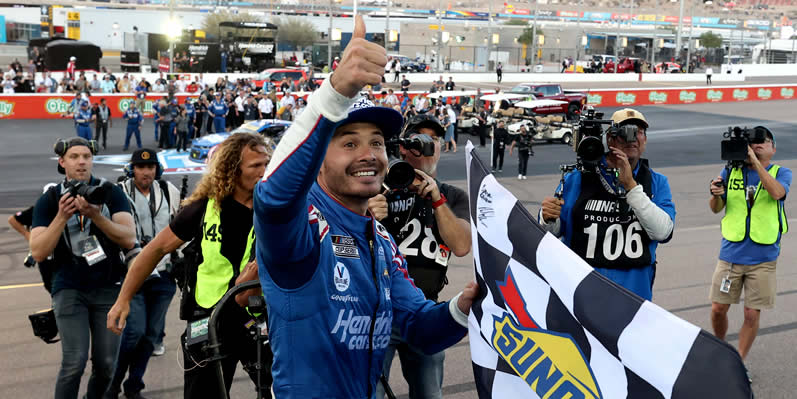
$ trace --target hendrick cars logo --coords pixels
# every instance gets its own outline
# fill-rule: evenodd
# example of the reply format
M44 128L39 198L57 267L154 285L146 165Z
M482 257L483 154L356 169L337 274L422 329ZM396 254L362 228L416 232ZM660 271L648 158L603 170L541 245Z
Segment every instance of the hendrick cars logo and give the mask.
M679 96L679 100L682 102L690 103L695 101L697 96L695 92L689 91L680 91Z
M706 95L708 100L711 101L721 101L723 97L723 92L718 90L708 90Z
M570 335L540 328L528 313L524 306L525 302L509 271L503 284L499 283L500 290L508 307L515 313L517 321L507 313L493 317L494 328L490 344L522 380L523 379L540 398L579 398L602 399L603 397L593 372L583 353Z
M0 101L0 117L4 117L9 116L13 113L14 103L12 103L4 101Z
M635 103L636 95L628 93L622 92L619 92L616 96L616 102L624 105L627 105Z
M66 102L59 98L51 98L46 101L45 106L46 112L52 114L63 113L67 112L70 104Z
M745 100L747 99L749 94L747 90L743 89L734 89L733 93L732 95L734 99L739 100Z
M588 94L587 97L587 103L591 105L601 105L602 103L602 96L599 94Z
M668 97L666 93L653 91L649 93L649 101L655 103L664 103L667 101L667 97Z
M770 99L772 95L772 91L768 89L760 88L759 88L757 92L757 95L759 99Z
M794 90L791 88L781 88L780 93L781 97L786 98L792 98L794 95Z

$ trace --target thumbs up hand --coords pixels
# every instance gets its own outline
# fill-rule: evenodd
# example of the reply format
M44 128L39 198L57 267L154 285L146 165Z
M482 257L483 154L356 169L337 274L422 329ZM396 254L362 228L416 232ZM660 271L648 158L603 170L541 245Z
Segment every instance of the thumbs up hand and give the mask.
M357 15L355 19L355 26L352 39L347 46L336 70L330 78L330 82L335 90L339 93L350 98L355 97L364 86L380 84L387 61L387 57L385 48L377 44L365 41L365 25L361 15Z

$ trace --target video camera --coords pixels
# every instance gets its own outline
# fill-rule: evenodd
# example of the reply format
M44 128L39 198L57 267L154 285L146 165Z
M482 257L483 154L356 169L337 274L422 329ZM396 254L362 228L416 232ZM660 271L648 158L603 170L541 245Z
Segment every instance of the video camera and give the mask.
M408 163L400 158L399 145L416 156L422 156L429 157L434 155L435 149L433 137L423 134L416 134L410 133L408 138L398 138L387 141L386 144L389 161L384 183L390 190L400 190L405 189L411 185L415 178L415 169Z
M588 107L586 111L582 114L578 124L573 142L575 151L576 151L579 165L587 164L592 165L596 164L606 152L603 142L603 135L606 134L610 136L623 138L627 142L635 142L639 127L633 124L619 125L610 120L603 120L603 112L596 112L593 107ZM604 131L603 127L604 125L609 126Z
M764 143L767 138L766 128L758 127L749 130L747 127L741 128L737 126L735 127L728 127L727 131L723 133L724 140L721 141L721 159L727 161L730 166L740 166L746 161L748 154L748 148L750 144L757 144Z
M78 180L70 180L64 183L64 187L69 194L74 197L78 196L78 195L83 197L90 203L96 205L101 205L109 202L112 191L112 183L106 182L98 186L93 186Z

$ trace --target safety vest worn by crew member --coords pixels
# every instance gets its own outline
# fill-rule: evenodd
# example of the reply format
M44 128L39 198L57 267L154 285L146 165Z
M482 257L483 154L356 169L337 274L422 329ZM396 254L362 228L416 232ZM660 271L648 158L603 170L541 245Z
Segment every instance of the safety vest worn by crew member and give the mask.
M745 184L732 184L737 181L744 181L741 168L734 168L729 175L726 205L726 211L721 223L722 234L725 239L731 242L742 242L748 233L753 242L763 245L770 245L777 242L780 234L788 233L788 224L783 205L781 201L772 198L759 181L753 200L753 206L747 204ZM780 165L773 165L768 172L772 177L776 179ZM747 222L749 216L749 231Z
M194 293L196 303L207 310L213 308L230 287L230 283L234 276L239 273L234 273L233 266L229 260L220 253L222 237L220 230L220 211L216 208L214 199L208 199L202 225L201 248L202 260L197 269L196 286ZM253 227L249 232L245 252L238 267L240 273L249 261L255 237Z

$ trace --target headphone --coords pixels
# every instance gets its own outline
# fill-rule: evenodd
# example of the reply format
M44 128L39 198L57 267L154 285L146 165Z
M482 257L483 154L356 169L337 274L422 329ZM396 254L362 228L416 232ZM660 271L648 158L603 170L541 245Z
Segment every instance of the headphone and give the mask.
M54 150L55 154L62 158L70 148L77 146L85 146L89 148L92 154L92 155L96 155L98 151L98 144L96 140L87 140L83 138L79 137L75 137L68 139L57 139L54 145Z
M134 165L131 163L127 163L124 167L123 171L125 175L129 178L134 178ZM163 167L159 161L154 164L156 164L156 169L155 180L160 180L163 174Z

